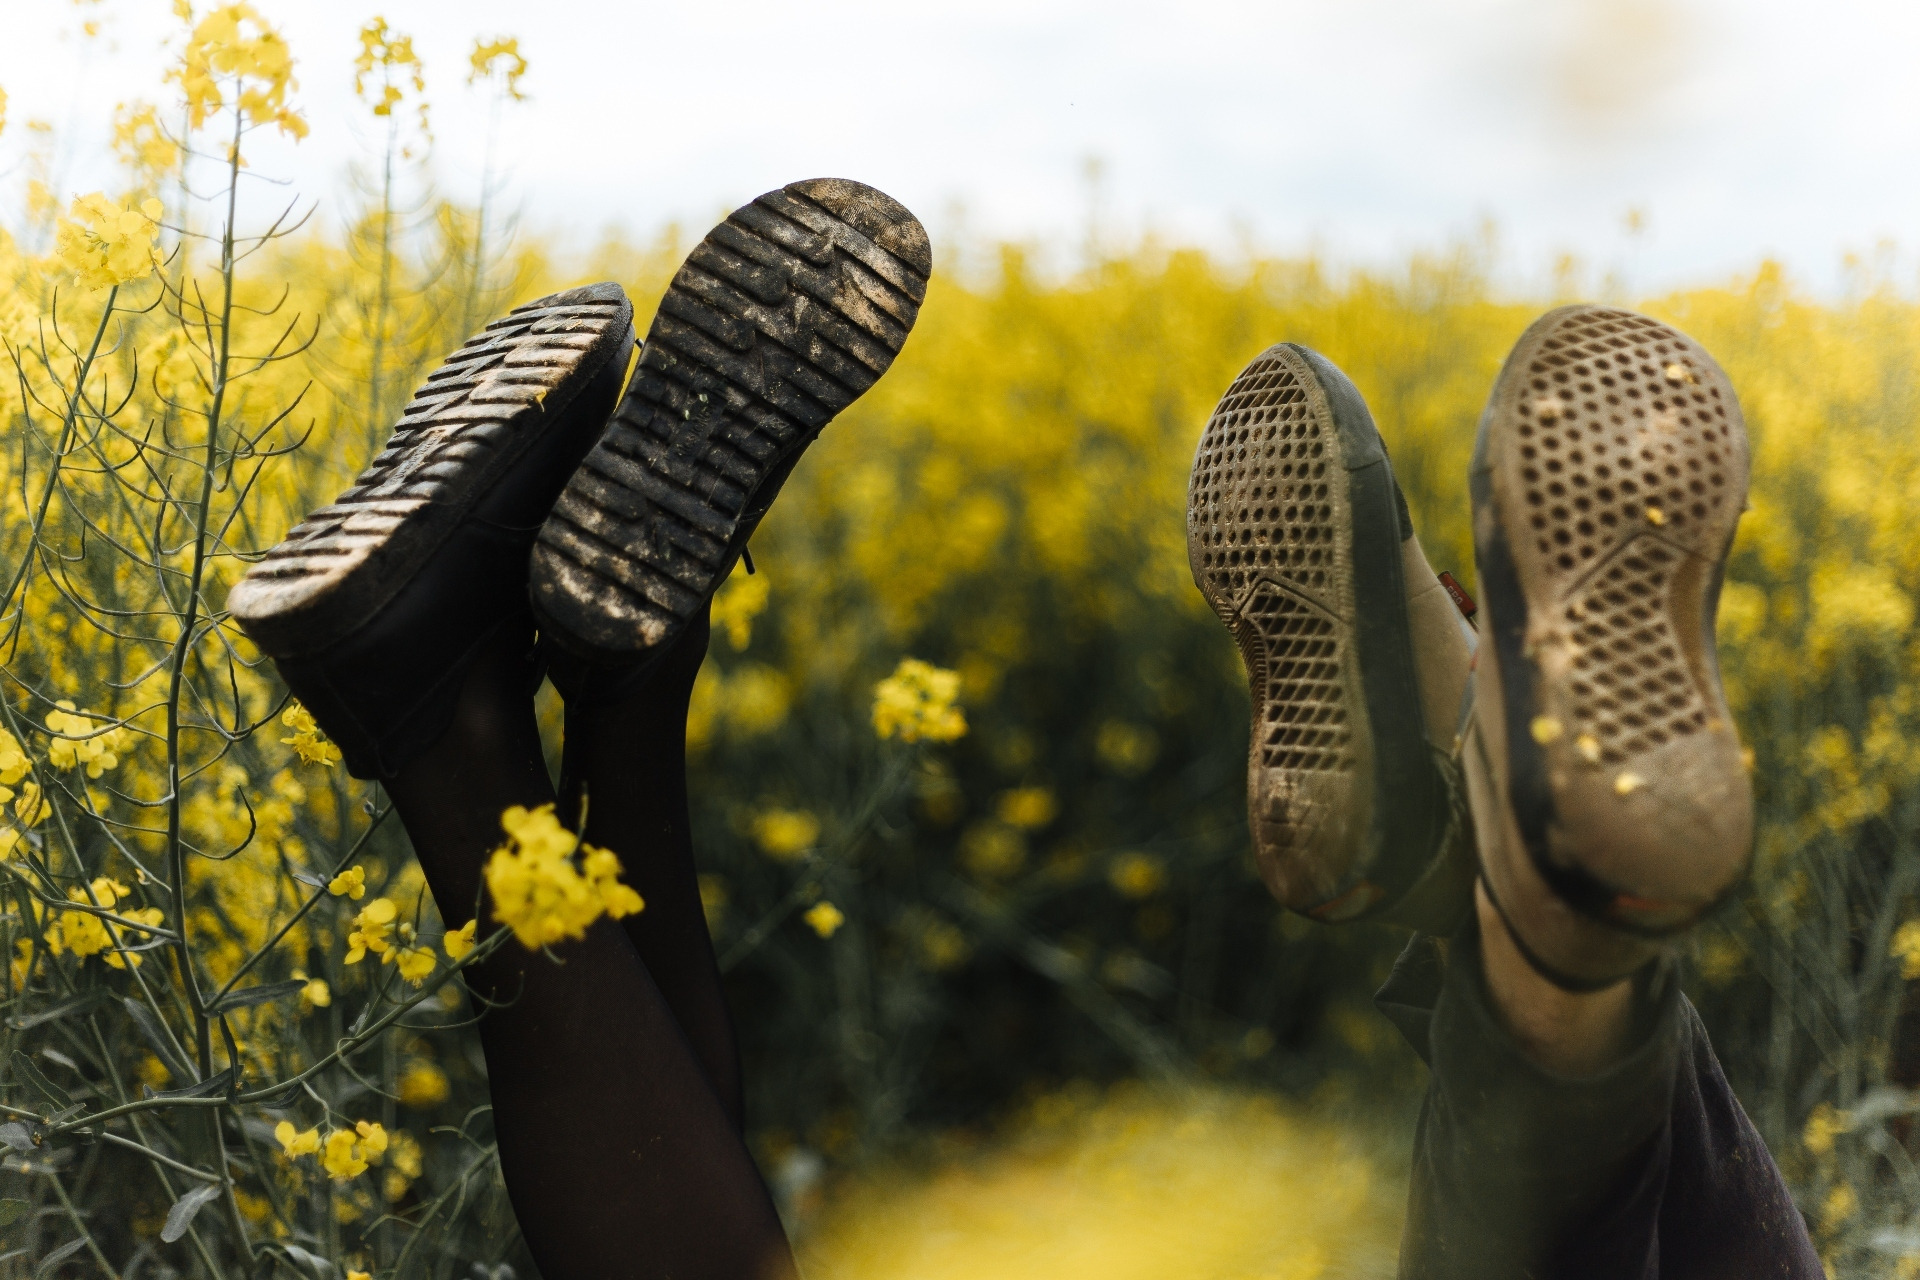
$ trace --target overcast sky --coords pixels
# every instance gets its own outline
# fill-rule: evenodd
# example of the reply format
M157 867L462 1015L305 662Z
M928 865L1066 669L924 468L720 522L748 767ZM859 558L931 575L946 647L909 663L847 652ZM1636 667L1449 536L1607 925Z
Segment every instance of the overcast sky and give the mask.
M1374 261L1472 236L1490 218L1513 279L1540 278L1562 250L1625 275L1634 289L1723 279L1772 254L1810 285L1834 288L1845 253L1872 254L1879 242L1920 243L1920 5L1874 0L1388 0L1144 3L1133 0L511 0L257 0L291 42L312 137L298 147L261 147L255 163L330 207L346 164L375 138L350 90L357 27L376 12L417 39L434 109L434 171L444 192L469 197L477 186L488 112L463 80L474 36L517 35L532 67L498 138L511 199L534 224L585 239L614 223L644 235L674 217L702 229L715 212L800 176L856 176L901 198L939 235L961 217L972 232L1077 243L1095 201L1109 237L1154 228L1170 239ZM118 100L161 97L162 41L177 29L167 0L1 0L0 85L11 97L0 168L19 182L29 117L51 121L63 143L57 176L70 191L110 185L105 124ZM105 16L103 40L78 39L81 17ZM1628 210L1644 211L1644 231L1627 233Z

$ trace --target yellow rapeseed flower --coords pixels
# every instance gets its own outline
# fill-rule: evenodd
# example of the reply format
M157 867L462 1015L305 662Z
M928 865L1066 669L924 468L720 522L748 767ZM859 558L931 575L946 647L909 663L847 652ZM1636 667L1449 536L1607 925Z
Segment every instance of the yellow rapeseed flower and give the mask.
M519 87L519 81L528 68L527 60L520 53L517 38L503 37L490 41L476 40L470 59L469 86L484 80L499 79L505 96L517 101L524 99ZM0 98L0 108L4 107L4 100Z
M1006 791L998 798L997 815L1001 821L1015 827L1032 830L1046 826L1053 821L1057 813L1056 799L1051 791L1042 787L1027 787Z
M345 896L356 901L364 898L366 891L364 866L357 864L333 876L327 887L330 894L337 896Z
M402 1104L413 1108L424 1109L437 1105L450 1096L450 1084L444 1072L434 1062L416 1061L407 1067L398 1080L396 1094Z
M368 1161L361 1157L357 1133L353 1130L342 1129L330 1133L325 1140L321 1157L322 1167L334 1181L347 1181L364 1172L368 1167Z
M186 101L190 128L201 128L213 114L231 106L249 125L272 125L297 140L309 132L303 117L286 105L287 94L298 85L292 74L293 59L285 40L258 13L249 2L225 4L212 10L193 27L179 64L166 77L180 86Z
M443 938L443 948L450 959L458 961L471 952L474 944L477 919L473 919L457 930L448 931Z
M1832 1150L1837 1136L1850 1130L1852 1119L1848 1112L1834 1108L1831 1104L1823 1102L1817 1105L1810 1114L1803 1131L1802 1140L1807 1150L1815 1156L1824 1156Z
M379 955L387 952L390 946L389 937L397 912L396 904L390 899L383 897L370 902L353 918L354 927L348 938L349 949L345 957L345 964L358 963L370 951Z
M12 784L19 782L31 768L31 762L13 735L4 728L0 728L0 793L0 804L13 799Z
M358 1136L357 1149L360 1156L370 1163L379 1163L389 1145L388 1135L381 1124L362 1120L355 1125Z
M622 866L611 851L580 845L574 834L561 827L551 804L532 810L516 805L503 812L501 822L509 841L494 852L485 868L486 883L494 904L493 919L508 926L523 945L534 950L566 939L583 937L587 927L604 914L618 919L643 909L645 903L632 889L618 881ZM584 855L576 865L576 848Z
M421 134L430 136L428 104L424 98L423 66L412 45L411 36L392 31L383 17L375 17L359 31L361 50L355 61L354 92L369 105L375 117L389 118L405 98L408 85L416 99Z
M751 639L752 622L766 607L770 591L770 581L764 576L746 574L743 562L737 562L734 570L713 598L710 617L713 628L727 633L731 648L737 652L746 649Z
M331 1002L330 987L324 979L310 978L303 970L295 969L292 973L292 978L305 984L299 994L303 1007L314 1008L328 1007Z
M845 916L835 905L827 901L823 901L810 908L804 915L804 920L822 939L829 938L845 923Z
M44 822L51 812L51 805L36 782L29 780L22 783L15 805L16 821L20 827L31 828Z
M1832 1232L1856 1213L1859 1207L1859 1197L1850 1185L1843 1182L1833 1187L1823 1203L1821 1217L1821 1228L1823 1232Z
M281 1121L273 1132L288 1157L297 1157L318 1152L322 1144L318 1127L299 1132L290 1121Z
M1109 869L1109 883L1124 896L1137 899L1149 897L1158 892L1165 884L1165 873L1161 861L1141 851L1129 851L1121 854L1114 859Z
M803 810L769 809L755 816L752 823L752 833L762 852L777 860L786 861L794 859L815 845L820 833L821 823L811 812Z
M339 749L325 737L308 710L295 701L289 704L281 717L281 723L292 731L291 736L280 738L282 743L293 747L302 762L330 767L341 759Z
M436 957L431 949L426 947L405 947L388 952L387 960L396 963L399 975L417 989L421 987L427 977L431 976L437 965Z
M127 166L151 180L173 172L180 160L180 149L161 122L156 108L151 103L132 102L121 104L115 108L113 146L117 155Z
M1902 960L1902 976L1908 980L1920 979L1920 919L1906 921L1898 927L1890 941L1889 956Z
M75 711L75 703L62 699L46 717L46 727L54 736L48 747L48 762L56 768L66 771L84 765L89 778L97 779L108 769L116 767L120 762L119 753L127 748L131 735L122 727L104 728L107 722Z
M159 200L148 198L136 208L117 205L100 191L74 198L67 215L57 220L54 259L77 287L93 290L119 286L149 276L164 260L156 245L162 208Z
M960 677L957 671L939 668L921 660L908 658L902 660L891 676L876 685L872 716L875 731L882 739L897 737L907 742L956 740L968 732L964 714L956 704L960 689Z

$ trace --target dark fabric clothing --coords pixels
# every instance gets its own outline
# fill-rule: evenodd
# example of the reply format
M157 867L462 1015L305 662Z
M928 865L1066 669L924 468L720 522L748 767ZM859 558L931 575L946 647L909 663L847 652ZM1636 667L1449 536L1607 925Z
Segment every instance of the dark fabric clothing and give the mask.
M1408 1280L1822 1280L1824 1273L1805 1226L1764 1144L1726 1082L1697 1013L1672 981L1659 974L1641 984L1633 1049L1619 1064L1594 1077L1569 1079L1541 1069L1525 1057L1497 1015L1480 963L1476 931L1448 941L1416 934L1375 1000L1430 1067L1429 1087L1418 1124L1399 1275Z

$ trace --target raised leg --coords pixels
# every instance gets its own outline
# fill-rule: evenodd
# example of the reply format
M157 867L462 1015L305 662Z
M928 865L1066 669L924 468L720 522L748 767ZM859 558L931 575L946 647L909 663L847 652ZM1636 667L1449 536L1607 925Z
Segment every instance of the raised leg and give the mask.
M501 1003L481 1019L502 1171L531 1252L546 1280L608 1280L613 1277L736 1280L797 1275L776 1211L728 1110L716 1096L668 1001L619 923L603 919L580 942L562 943L551 958L509 944L470 978L476 996ZM542 762L529 693L531 672L521 643L501 642L479 659L463 688L450 730L388 785L438 901L458 917L478 895L483 859L503 839L498 816L508 804L536 806L556 799Z

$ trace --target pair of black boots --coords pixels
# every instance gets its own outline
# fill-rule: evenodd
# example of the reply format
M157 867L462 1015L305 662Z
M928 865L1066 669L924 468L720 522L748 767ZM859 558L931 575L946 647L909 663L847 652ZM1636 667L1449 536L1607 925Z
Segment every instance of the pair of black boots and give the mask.
M511 633L538 638L547 672L570 703L641 679L705 611L808 443L889 368L915 321L931 269L930 243L919 221L890 197L856 182L818 178L768 193L730 215L693 252L673 280L644 343L636 345L632 306L618 284L597 284L541 298L491 323L426 379L380 454L337 501L310 514L243 577L227 598L230 614L268 655L359 778L391 778L447 731L465 676L479 654Z

